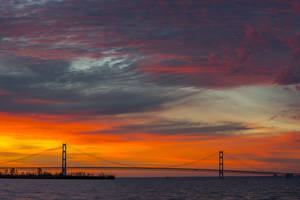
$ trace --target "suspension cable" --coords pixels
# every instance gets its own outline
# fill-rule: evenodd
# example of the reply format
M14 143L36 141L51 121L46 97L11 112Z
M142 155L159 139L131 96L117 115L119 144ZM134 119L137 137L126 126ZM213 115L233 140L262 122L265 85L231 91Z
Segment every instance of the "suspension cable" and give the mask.
M123 163L115 161L113 161L100 157L94 155L83 151L73 146L69 146L70 149L70 147L83 154L89 157L92 157L98 160L99 160L112 164L127 166L139 166L135 164Z
M97 156L96 156L93 154L88 153L81 150L73 146L70 147L72 148L87 156L95 158L95 159L103 161L109 163L123 166L127 166L138 167L142 165L147 166L147 165L154 166L167 167L172 168L184 166L191 164L196 163L200 161L206 160L211 157L217 154L215 152L209 155L199 159L192 161L180 164L173 165L169 165L153 164L133 164L125 163L114 161Z
M247 167L248 168L259 171L264 171L260 169L255 167L252 165L248 164L236 157L232 155L228 154L225 155L227 156L234 160L239 162L241 164Z
M1 164L5 164L14 162L23 160L37 156L41 155L41 154L46 152L60 149L60 147L58 147L54 148L46 149L38 153L30 154L20 158L15 159L2 162L1 163Z
M188 165L196 163L200 161L202 161L207 160L207 159L212 157L218 154L215 154L218 152L213 152L215 153L209 154L209 155L199 159L192 161L180 164L174 165L170 165L167 167L179 167Z

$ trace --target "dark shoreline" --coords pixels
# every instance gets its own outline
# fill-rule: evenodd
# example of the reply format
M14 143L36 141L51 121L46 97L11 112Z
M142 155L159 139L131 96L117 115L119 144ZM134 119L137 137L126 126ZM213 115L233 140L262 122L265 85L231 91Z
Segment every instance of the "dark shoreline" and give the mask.
M26 175L2 175L1 174L0 179L98 179L96 180L104 179L108 179L112 180L115 179L115 176L111 175L103 176L75 176L70 175L64 176L57 175L59 176L51 175L34 175L30 176Z

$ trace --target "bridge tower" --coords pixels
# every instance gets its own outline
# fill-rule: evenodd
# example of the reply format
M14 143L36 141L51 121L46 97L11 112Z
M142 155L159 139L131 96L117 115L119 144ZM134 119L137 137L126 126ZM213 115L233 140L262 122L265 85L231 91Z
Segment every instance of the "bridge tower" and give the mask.
M62 176L66 176L67 174L67 148L66 144L62 144Z
M219 178L223 179L224 177L224 167L223 156L223 154L224 156L223 151L219 151Z

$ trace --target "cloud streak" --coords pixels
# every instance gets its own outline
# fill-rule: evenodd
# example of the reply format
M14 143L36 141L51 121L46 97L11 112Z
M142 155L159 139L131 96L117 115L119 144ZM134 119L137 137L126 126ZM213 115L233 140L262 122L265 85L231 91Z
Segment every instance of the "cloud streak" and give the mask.
M163 135L180 135L185 136L183 135L206 136L211 135L223 137L227 135L238 135L242 131L252 130L252 128L246 126L246 125L234 123L226 122L228 123L221 123L212 125L205 123L199 123L183 121L179 121L157 120L159 121L154 121L129 125L125 125L108 129L110 130L103 130L97 131L85 132L85 134L134 134L141 133Z
M9 63L11 69L7 72L5 66L0 66L4 71L0 76L1 88L5 89L0 100L1 104L0 109L5 112L22 113L61 114L76 113L96 115L131 113L152 111L163 108L165 104L181 99L194 94L179 87L160 87L154 84L143 81L143 76L128 70L134 63L130 62L122 57L107 61L100 60L92 62L74 61L72 63L62 62L58 62L44 63L44 68L37 65L27 65L25 72L22 66L13 63ZM74 66L80 66L82 69L73 70Z

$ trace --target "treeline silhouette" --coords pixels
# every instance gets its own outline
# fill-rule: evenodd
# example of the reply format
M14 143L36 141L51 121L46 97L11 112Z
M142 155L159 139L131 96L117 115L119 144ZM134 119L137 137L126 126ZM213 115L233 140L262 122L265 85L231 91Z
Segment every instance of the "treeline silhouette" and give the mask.
M96 175L84 172L79 172L73 173L63 176L62 173L50 173L46 171L43 171L42 168L36 168L38 169L34 172L23 172L25 171L20 172L15 168L9 168L11 169L7 169L3 172L0 172L0 178L16 178L23 179L21 178L28 179L115 179L115 175L106 175L103 173L98 174L100 175Z

